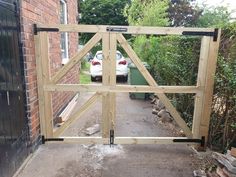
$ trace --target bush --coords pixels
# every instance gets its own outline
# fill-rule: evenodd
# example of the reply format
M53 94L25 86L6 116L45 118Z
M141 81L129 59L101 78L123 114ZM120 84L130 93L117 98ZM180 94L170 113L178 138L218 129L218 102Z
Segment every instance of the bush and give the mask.
M223 28L221 38L220 49L218 59L218 64L216 72L215 81L212 109L210 128L209 137L209 143L211 146L213 148L224 151L225 150L232 146L236 146L236 35L235 37L236 31L236 23L235 23Z
M200 38L181 37L171 36L159 37L149 36L151 37L139 36L134 39L133 45L134 49L140 58L151 66L151 73L159 85L196 85L196 81L197 75L200 50ZM222 33L216 73L211 118L209 134L209 144L212 149L225 150L232 146L236 146L236 34L236 22L223 28ZM188 125L191 127L194 107L194 95L190 94L167 94Z
M145 36L138 36L134 41L134 49L142 60L146 61L151 66L150 71L152 75L155 79L159 85L196 85L196 81L198 68L199 55L200 51L200 39L198 38L184 37L174 36L156 37L152 36L148 38ZM192 122L194 103L194 95L190 94L166 94L172 101L172 102L186 122L191 128Z

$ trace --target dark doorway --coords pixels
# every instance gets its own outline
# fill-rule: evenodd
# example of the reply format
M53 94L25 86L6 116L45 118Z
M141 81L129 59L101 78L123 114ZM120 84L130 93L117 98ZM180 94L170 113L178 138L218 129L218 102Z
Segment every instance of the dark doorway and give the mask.
M12 176L13 174L20 165L28 153L27 147L28 137L28 130L26 116L24 106L25 105L24 94L23 73L21 69L23 61L21 60L19 40L20 30L19 16L18 7L18 2L13 0L0 0L0 177Z

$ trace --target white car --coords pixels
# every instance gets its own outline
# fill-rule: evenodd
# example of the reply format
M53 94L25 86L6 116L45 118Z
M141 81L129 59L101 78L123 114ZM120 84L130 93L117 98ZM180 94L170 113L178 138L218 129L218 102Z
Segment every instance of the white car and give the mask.
M97 51L94 57L91 61L90 63L90 67L91 81L96 81L98 77L102 77L102 64L103 56L102 51ZM122 77L124 82L126 82L128 78L128 63L127 61L119 51L117 51L116 54L116 76L118 77Z

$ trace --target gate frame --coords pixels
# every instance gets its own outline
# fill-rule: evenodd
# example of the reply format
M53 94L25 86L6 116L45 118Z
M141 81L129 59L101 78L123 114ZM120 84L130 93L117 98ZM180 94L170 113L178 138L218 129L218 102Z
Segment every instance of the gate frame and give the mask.
M214 80L221 30L210 28L182 28L160 27L119 26L89 25L38 25L34 24L35 39L36 59L39 102L39 106L41 130L43 141L61 141L74 142L86 144L96 143L105 144L160 144L183 143L191 144L200 143L204 147L208 135ZM197 86L159 86L144 66L139 58L126 40L123 34L144 35L183 35L202 36L197 82ZM116 92L140 92L155 93L163 103L177 123L183 130L187 137L114 137L116 98ZM60 69L55 75L51 77L50 72L49 59L48 32L67 32L90 33L96 33L79 52L69 60L69 62ZM103 76L102 86L91 84L57 84L60 79L91 50L93 46L97 44L102 39L104 57L103 62ZM52 105L51 91L96 92L77 112L70 116L66 122L59 128L53 130ZM59 135L75 121L79 117L93 105L98 99L102 99L102 137L60 137ZM150 86L128 85L117 85L115 69L116 65L115 60L117 42L121 45L128 55L147 81ZM165 95L165 93L196 93L195 99L192 132L188 127L170 101Z

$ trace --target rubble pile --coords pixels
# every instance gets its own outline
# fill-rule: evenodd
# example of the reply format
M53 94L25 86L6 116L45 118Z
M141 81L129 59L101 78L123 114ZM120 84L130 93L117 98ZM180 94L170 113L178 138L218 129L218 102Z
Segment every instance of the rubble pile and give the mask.
M217 161L217 165L216 172L207 174L210 177L236 177L236 148L232 148L231 150L228 150L226 154L222 154L215 152L213 154L213 158Z
M161 122L172 122L173 120L173 119L168 111L165 107L164 105L158 98L154 97L151 102L153 105L153 107L152 114L157 115Z

